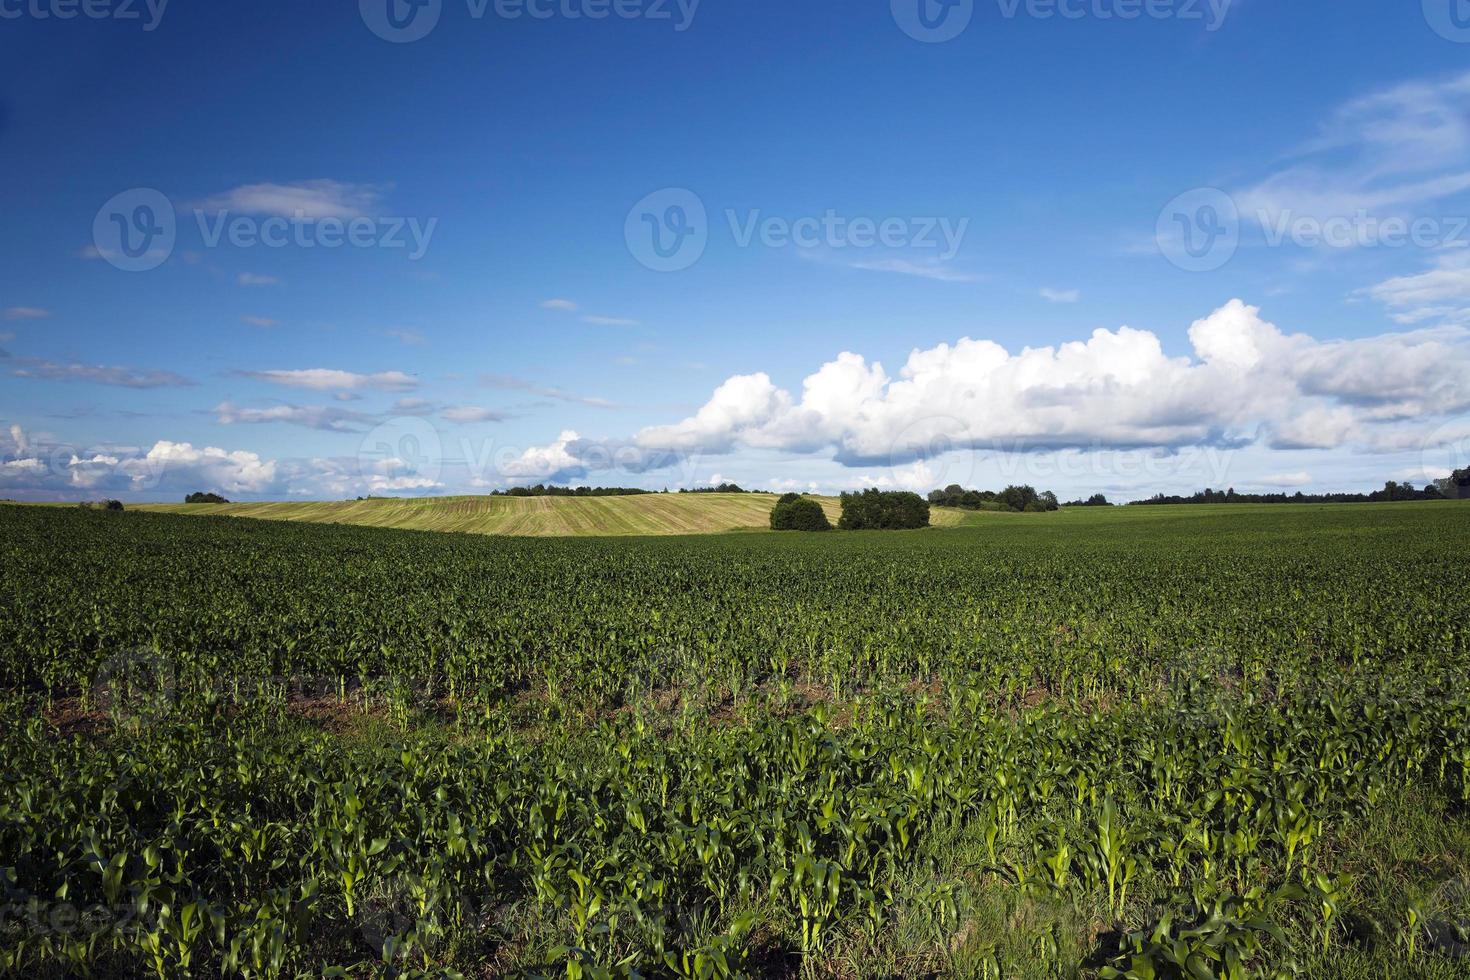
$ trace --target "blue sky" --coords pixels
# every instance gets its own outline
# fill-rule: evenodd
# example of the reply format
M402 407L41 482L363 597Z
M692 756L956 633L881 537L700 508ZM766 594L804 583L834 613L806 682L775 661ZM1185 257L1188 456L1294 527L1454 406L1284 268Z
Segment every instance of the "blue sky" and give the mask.
M885 0L809 3L708 0L455 0L221 4L0 0L0 207L8 220L0 260L0 496L165 498L211 488L241 499L472 492L540 480L663 488L733 479L747 485L824 489L1030 482L1069 495L1104 490L1120 498L1225 484L1254 489L1357 488L1432 477L1470 461L1470 261L1470 36L1452 3L1066 0ZM650 248L655 227L677 251L666 261Z

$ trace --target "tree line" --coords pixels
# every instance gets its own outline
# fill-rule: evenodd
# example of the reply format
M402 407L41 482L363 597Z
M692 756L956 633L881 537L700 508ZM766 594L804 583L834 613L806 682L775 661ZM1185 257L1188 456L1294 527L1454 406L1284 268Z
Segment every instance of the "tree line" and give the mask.
M1233 488L1218 490L1209 488L1189 496L1158 494L1145 500L1133 501L1135 505L1260 503L1266 504L1394 502L1457 499L1470 499L1470 466L1453 472L1450 476L1418 488L1410 484L1387 481L1383 489L1365 493L1335 492L1310 494L1299 491L1292 493L1239 493Z
M928 501L931 505L972 510L988 510L1008 512L1046 512L1058 510L1061 505L1056 495L1050 491L1039 492L1029 485L1011 485L1000 491L967 490L956 483L943 489L932 491L928 496Z

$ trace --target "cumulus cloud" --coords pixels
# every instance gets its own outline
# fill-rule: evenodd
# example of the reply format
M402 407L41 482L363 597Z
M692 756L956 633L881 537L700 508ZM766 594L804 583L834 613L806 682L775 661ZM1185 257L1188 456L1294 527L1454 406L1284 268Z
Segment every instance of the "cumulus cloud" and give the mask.
M501 463L498 469L501 476L515 482L524 482L578 478L586 474L587 468L570 448L580 440L578 433L572 430L564 430L550 445L528 448L518 456Z
M228 493L248 494L278 492L283 489L277 463L247 451L230 451L213 447L197 448L188 442L158 441L149 450L108 445L86 449L51 443L34 444L17 424L10 429L7 457L0 465L0 488L34 497L75 497L98 493L125 493L143 495L213 488Z
M193 386L194 382L170 371L77 363L60 363L47 360L27 358L18 362L11 372L15 377L39 380L88 383L140 389Z
M914 465L956 450L1031 452L1092 449L1173 451L1188 447L1262 445L1276 449L1332 449L1350 445L1372 452L1423 445L1424 418L1470 410L1470 331L1450 327L1325 343L1304 334L1287 334L1262 317L1259 309L1235 299L1189 327L1190 356L1169 356L1154 333L1127 327L1095 330L1087 340L1012 352L992 341L967 338L912 353L896 375L856 353L844 352L805 379L798 395L780 387L765 373L731 376L695 413L676 423L645 428L614 448L564 433L554 444L527 452L527 462L558 470L654 467L674 458L752 450L824 454L846 466L912 467L896 475L917 487L933 475Z
M384 391L405 391L417 388L419 383L417 379L401 371L392 371L364 374L334 369L316 368L312 369L252 371L239 372L248 377L284 386L322 391L330 390L367 388Z
M213 490L237 497L298 497L339 498L374 493L431 493L442 489L444 484L423 474L419 468L395 459L363 459L356 457L270 459L249 451L197 446L187 441L158 440L149 449L107 444L84 448L32 438L17 425L0 434L0 491L26 500L91 499L104 495L140 500L172 499L194 490Z
M371 185L355 184L323 179L286 184L266 183L243 185L214 196L198 204L197 209L204 211L227 211L241 214L317 220L327 218L351 219L373 215L381 198L381 189Z

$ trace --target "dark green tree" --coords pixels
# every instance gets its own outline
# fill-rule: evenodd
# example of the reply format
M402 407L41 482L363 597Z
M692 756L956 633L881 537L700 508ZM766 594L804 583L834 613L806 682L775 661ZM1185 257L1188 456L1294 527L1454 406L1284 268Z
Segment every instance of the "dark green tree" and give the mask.
M786 494L777 502L770 515L770 525L772 530L781 531L830 531L832 527L821 505L815 500L795 494Z

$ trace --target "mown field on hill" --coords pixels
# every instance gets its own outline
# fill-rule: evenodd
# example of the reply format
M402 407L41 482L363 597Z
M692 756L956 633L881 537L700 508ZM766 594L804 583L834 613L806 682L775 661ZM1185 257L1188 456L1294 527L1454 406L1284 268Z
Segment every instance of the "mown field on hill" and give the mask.
M764 494L653 494L630 496L586 497L521 497L487 496L397 499L375 498L358 501L298 503L164 504L135 505L134 510L202 516L228 516L407 529L540 537L674 535L717 533L744 530L768 530L769 515L777 497ZM818 498L834 526L841 514L840 502L835 498ZM958 512L943 512L935 515L935 525L954 525L963 522Z
M0 973L154 975L1247 977L1466 976L1470 951L1470 507L1449 503L1286 507L1160 507L972 517L970 526L912 532L536 539L56 508L0 507L0 886Z

